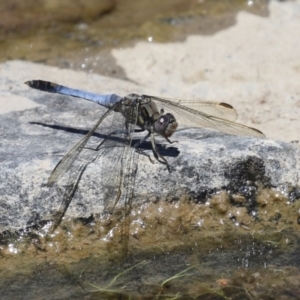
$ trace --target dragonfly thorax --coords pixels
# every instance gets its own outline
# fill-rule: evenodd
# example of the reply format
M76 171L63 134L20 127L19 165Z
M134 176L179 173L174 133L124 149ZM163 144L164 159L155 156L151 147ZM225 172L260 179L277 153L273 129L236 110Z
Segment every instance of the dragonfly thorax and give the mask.
M121 112L126 119L128 123L137 124L135 125L139 127L150 132L154 132L166 138L170 137L175 131L178 126L178 124L174 116L170 113L164 114L163 110L159 111L154 101L149 96L143 95L131 94L126 96L120 104L120 106L117 111Z

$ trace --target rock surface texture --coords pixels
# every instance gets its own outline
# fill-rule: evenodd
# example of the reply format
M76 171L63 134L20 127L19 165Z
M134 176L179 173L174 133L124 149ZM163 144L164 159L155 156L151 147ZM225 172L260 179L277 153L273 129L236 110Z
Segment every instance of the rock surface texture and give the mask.
M49 218L49 213L58 210L63 194L63 182L60 188L50 188L45 185L49 175L57 163L72 145L80 139L105 111L102 107L83 100L36 91L28 88L23 82L28 79L45 77L37 72L47 74L46 79L53 77L56 82L66 82L65 76L72 78L71 86L85 86L84 81L89 82L89 90L97 92L100 85L113 91L118 83L96 75L89 75L21 62L2 63L1 70L6 69L9 74L18 73L18 81L12 82L10 78L2 80L1 85L7 104L5 112L1 116L2 135L1 160L1 230L22 228L36 219L41 220ZM266 188L272 188L277 190L293 202L298 197L299 175L299 149L297 143L288 143L261 138L233 136L207 129L186 128L182 126L171 138L179 142L168 146L163 140L158 138L159 150L167 159L171 167L171 174L164 165L156 162L152 164L146 156L134 154L134 160L137 164L134 187L131 203L134 206L147 202L163 200L172 201L187 197L197 203L205 203L210 196L223 190L233 195L237 194L245 198L244 204L250 212L255 210L257 191ZM68 213L72 217L88 217L92 214L102 212L109 202L113 202L114 198L106 193L106 182L102 177L113 178L114 169L104 169L100 159L89 165L82 177ZM144 145L144 150L151 155L151 145L148 140ZM122 84L135 91L135 86L124 82ZM15 103L13 111L8 112L9 105ZM123 203L121 199L117 206L122 207ZM29 75L25 71L30 70Z

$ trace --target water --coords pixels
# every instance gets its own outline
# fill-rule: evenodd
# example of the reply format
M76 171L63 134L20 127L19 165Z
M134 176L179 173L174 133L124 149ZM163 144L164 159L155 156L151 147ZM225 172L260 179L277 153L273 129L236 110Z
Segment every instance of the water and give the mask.
M23 59L56 66L99 73L113 77L126 78L122 69L116 65L114 60L110 53L110 49L132 45L135 41L163 42L182 41L190 34L203 34L208 35L233 25L238 11L245 10L266 17L268 12L267 0L256 0L252 1L240 0L215 1L179 0L154 1L142 0L137 2L132 0L120 1L65 1L61 3L50 0L46 0L37 2L27 1L21 4L18 0L13 0L8 3L4 2L0 5L2 17L0 24L1 42L0 61L15 59ZM78 9L83 6L86 9Z
M267 198L270 205L258 205L256 209L261 218L257 222L244 209L229 205L225 192L213 197L208 203L200 204L187 199L183 199L169 203L165 202L147 203L132 209L129 231L124 231L126 224L121 222L118 213L108 216L94 216L94 218L77 220L65 220L53 235L45 235L47 224L14 234L2 234L0 284L3 299L36 299L38 294L41 299L65 298L80 299L135 299L166 299L166 295L180 299L190 299L189 297L204 299L267 299L297 299L298 284L300 277L298 252L300 241L295 217L300 207L299 201L287 205L284 197L278 198L273 191L264 190L258 198L258 204ZM276 210L280 210L284 218L271 218ZM227 216L233 214L237 217L231 220Z

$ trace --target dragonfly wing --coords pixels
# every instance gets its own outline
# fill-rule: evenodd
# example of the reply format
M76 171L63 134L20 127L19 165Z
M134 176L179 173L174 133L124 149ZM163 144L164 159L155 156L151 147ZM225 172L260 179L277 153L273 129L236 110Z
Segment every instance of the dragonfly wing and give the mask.
M105 212L112 212L118 202L126 221L130 210L135 178L135 172L137 165L137 161L135 157L135 150L131 147L132 141L132 134L135 128L135 124L127 124L123 116L119 113L114 112L112 108L103 115L88 134L77 143L66 155L57 166L53 172L49 180L53 184L61 177L65 178L68 173L69 178L64 186L64 192L59 210L55 215L53 224L52 231L60 224L61 220L65 214L69 205L74 197L75 193L81 193L81 189L87 190L92 194L96 195L98 201ZM80 187L80 182L84 176L89 176L84 178L84 186ZM58 187L63 180L58 180ZM128 114L134 111L129 109ZM124 234L124 237L129 236Z
M222 102L214 102L194 100L182 100L167 98L162 98L150 96L154 101L163 102L168 105L175 106L185 107L189 109L203 113L209 115L225 119L231 121L236 121L238 115L235 109L229 104Z
M50 186L52 185L68 171L73 164L74 162L85 146L90 138L94 133L102 122L107 116L113 112L114 107L109 110L101 117L90 131L68 152L56 166L49 178L47 185Z
M111 212L119 201L126 206L130 200L131 202L130 191L134 188L130 181L135 179L130 176L135 172L132 171L133 165L137 161L134 161L135 152L132 143L133 133L135 129L135 124L126 123L125 118L116 112L115 116L119 118L114 118L113 125L110 131L111 134L109 138L105 140L101 147L101 158L99 162L99 166L101 185L106 188L103 192L103 199L105 203L105 207L104 210ZM128 113L129 114L133 113L129 108Z
M204 112L199 108L202 106L198 106L198 110L187 106L183 106L180 102L174 102L170 100L156 97L151 97L151 99L157 102L158 106L162 106L166 114L167 113L172 113L175 117L179 125L187 127L202 127L211 128L223 132L230 134L237 135L253 136L262 137L265 135L258 130L238 123L234 122L236 112L231 106L224 103L215 104L217 103L204 102L203 108ZM225 113L222 116L222 110ZM232 111L231 116L230 115L229 111Z
M255 128L244 125L239 123L233 122L219 118L211 116L209 118L214 127L209 127L220 131L221 131L225 133L236 135L249 136L262 137L266 136L263 133Z

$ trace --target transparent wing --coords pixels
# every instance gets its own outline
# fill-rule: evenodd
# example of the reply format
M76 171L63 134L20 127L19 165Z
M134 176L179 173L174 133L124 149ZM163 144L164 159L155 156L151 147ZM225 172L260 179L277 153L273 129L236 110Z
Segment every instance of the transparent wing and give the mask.
M87 143L90 138L94 133L102 122L107 116L113 112L114 107L109 110L101 117L90 131L70 150L68 152L63 158L56 166L49 178L49 179L46 185L51 186L56 182L68 171Z
M237 114L234 108L228 104L224 103L204 102L195 103L195 101L190 101L174 100L150 96L146 96L157 102L159 110L162 107L165 113L172 113L175 117L179 125L179 126L190 127L205 127L210 128L230 134L262 137L265 135L257 129L234 122L237 118Z
M232 121L236 121L238 115L235 109L229 104L221 102L214 102L194 100L183 100L167 98L163 98L150 96L153 100L158 101L159 101L175 106L184 107L209 115L221 118Z
M52 231L58 226L74 196L76 192L81 193L78 189L82 176L89 176L84 179L85 184L84 191L88 190L91 195L95 195L99 204L105 212L111 212L119 202L118 208L122 210L124 217L128 216L128 211L131 206L132 195L134 187L135 173L135 169L137 166L137 160L135 160L135 152L133 147L131 147L133 133L135 128L135 124L126 124L125 118L119 113L115 113L112 108L105 113L97 122L89 133L78 142L64 157L58 164L49 178L49 184L52 185L56 182L58 186L64 186L65 191L58 211L55 216ZM134 114L134 109L127 108L127 118Z

